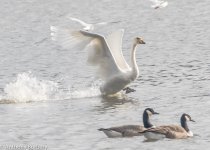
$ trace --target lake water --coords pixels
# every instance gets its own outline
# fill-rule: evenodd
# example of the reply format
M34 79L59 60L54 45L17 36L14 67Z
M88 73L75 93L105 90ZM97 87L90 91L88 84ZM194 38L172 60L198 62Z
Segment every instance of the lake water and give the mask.
M210 111L210 31L209 26L210 6L208 1L190 0L170 0L168 7L155 10L150 7L150 1L144 0L117 0L113 1L109 0L76 0L26 0L0 0L0 7L0 40L0 121L0 146L5 148L7 146L44 146L49 149L64 150L107 150L112 149L131 150L142 149L146 150L179 149L205 149L210 146L210 121L209 117ZM69 21L66 16L72 16L89 22L118 21L120 22L96 29L99 32L107 34L119 28L124 28L125 32L123 40L123 51L125 58L129 60L132 41L135 36L142 36L147 44L138 47L137 56L137 61L140 71L140 77L129 86L137 90L123 98L105 98L100 95L98 88L99 81L94 78L94 69L86 65L86 51L79 49L64 49L50 39L50 25L68 25ZM142 112L146 107L150 107L161 114L151 118L154 125L171 124L179 124L181 113L188 113L197 122L188 124L195 135L191 138L182 140L170 140L166 139L154 142L145 142L144 137L120 138L110 139L96 129L98 128L129 124L142 124Z

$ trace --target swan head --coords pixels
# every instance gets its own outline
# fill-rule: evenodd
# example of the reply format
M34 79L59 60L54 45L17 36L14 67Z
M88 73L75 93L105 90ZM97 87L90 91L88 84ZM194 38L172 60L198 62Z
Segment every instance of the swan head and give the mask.
M143 39L144 38L138 37L137 36L134 40L135 44L146 44Z

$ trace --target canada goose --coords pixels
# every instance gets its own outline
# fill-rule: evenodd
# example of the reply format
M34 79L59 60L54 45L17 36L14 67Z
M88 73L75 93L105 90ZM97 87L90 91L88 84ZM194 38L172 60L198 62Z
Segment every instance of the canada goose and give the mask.
M148 129L144 131L143 130L145 138L147 138L149 140L156 140L165 138L176 139L181 139L191 137L193 136L193 134L189 129L187 123L187 121L190 121L195 122L195 121L191 119L190 115L189 115L185 113L183 114L182 115L180 121L181 122L181 126L177 125L167 125L159 126L155 128Z
M129 137L141 135L143 134L138 132L142 132L148 128L156 127L152 125L149 119L151 115L158 114L160 114L156 112L151 108L146 108L143 113L143 122L144 126L140 125L126 125L114 127L108 128L101 128L97 130L102 131L107 135L107 136L111 138L118 137Z

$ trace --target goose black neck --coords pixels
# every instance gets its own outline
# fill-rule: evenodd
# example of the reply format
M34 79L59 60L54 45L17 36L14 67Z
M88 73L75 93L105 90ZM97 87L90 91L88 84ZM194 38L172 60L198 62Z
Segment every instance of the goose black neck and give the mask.
M186 118L183 116L181 118L181 126L188 132L189 132L189 128L188 127Z
M146 111L144 111L143 116L143 123L145 128L151 128L153 126L150 121L149 116Z

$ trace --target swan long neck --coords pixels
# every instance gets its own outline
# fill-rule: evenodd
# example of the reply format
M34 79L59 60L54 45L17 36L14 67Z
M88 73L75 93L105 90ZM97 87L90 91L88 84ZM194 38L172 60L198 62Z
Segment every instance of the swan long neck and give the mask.
M138 66L136 60L136 49L137 45L138 44L134 43L133 46L131 53L131 65L133 74L133 78L136 79L139 75L139 71Z
M143 116L143 123L145 128L149 128L153 127L153 126L150 121L149 116L146 111L144 111Z
M190 131L187 124L187 120L183 117L181 117L181 125L188 133Z

